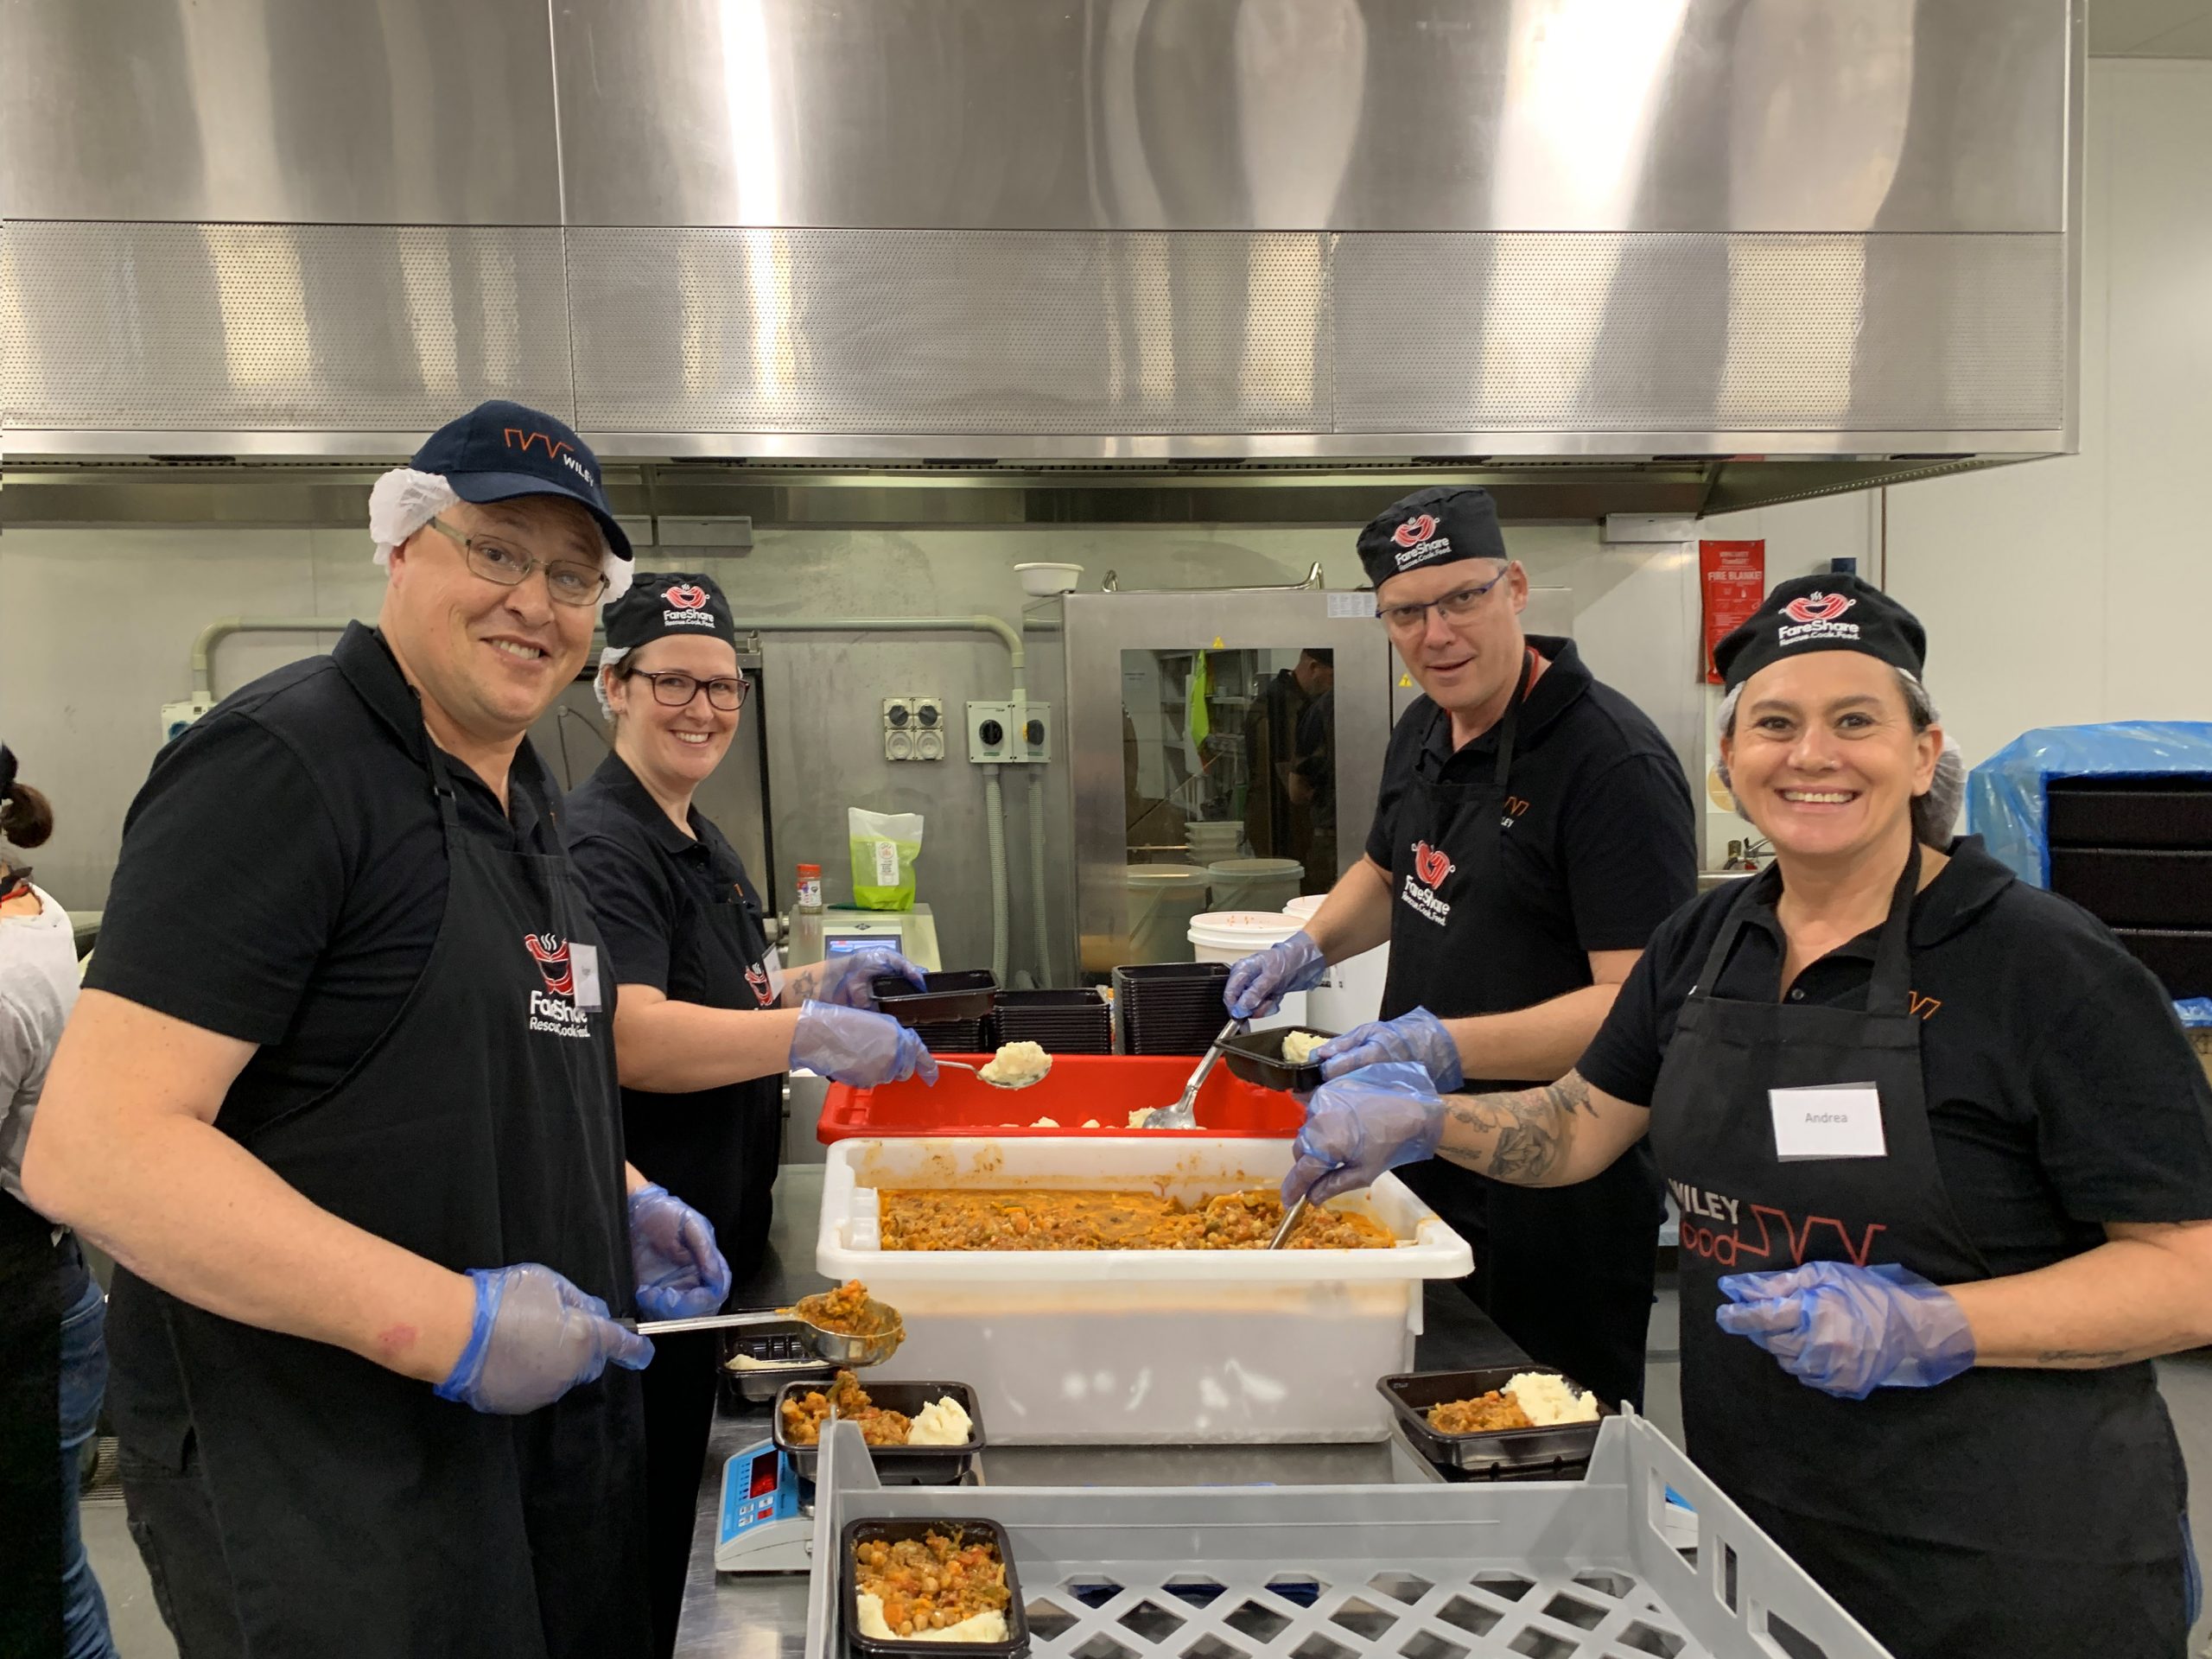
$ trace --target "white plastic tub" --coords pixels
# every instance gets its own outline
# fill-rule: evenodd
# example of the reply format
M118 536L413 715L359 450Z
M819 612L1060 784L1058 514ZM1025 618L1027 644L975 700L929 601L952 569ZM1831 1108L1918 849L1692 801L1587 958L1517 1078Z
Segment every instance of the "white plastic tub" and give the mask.
M1387 980L1389 947L1387 943L1331 966L1325 982L1306 993L1306 1022L1323 1029L1346 1033L1357 1025L1377 1019ZM1286 903L1282 912L1306 929L1327 895L1306 895Z
M1194 961L1233 963L1287 938L1298 931L1300 925L1281 912L1224 911L1193 916L1186 933ZM1286 993L1274 1014L1253 1020L1250 1028L1259 1030L1308 1024L1312 1020L1306 992Z
M964 1381L977 1389L992 1440L1001 1443L1159 1443L1382 1440L1389 1432L1389 1408L1375 1381L1411 1368L1424 1280L1460 1278L1472 1269L1470 1247L1392 1176L1341 1205L1369 1213L1402 1241L1391 1251L886 1252L880 1248L879 1187L1128 1188L1188 1198L1279 1183L1291 1161L1288 1141L1133 1137L844 1141L829 1150L816 1266L833 1280L859 1279L902 1313L908 1337L898 1354L870 1376Z

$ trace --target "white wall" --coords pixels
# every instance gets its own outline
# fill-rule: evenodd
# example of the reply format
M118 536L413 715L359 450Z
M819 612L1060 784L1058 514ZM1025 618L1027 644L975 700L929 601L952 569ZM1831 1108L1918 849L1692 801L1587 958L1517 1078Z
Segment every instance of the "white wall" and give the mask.
M2212 461L2212 61L2096 59L2088 73L2080 454L1899 486L1887 493L1887 585L1929 627L1929 685L1971 764L2033 727L2136 719L2212 719L2212 505L2204 480ZM1821 568L1831 555L1857 554L1863 575L1881 572L1880 497L1865 495L1714 518L1709 534L1767 537L1770 577Z

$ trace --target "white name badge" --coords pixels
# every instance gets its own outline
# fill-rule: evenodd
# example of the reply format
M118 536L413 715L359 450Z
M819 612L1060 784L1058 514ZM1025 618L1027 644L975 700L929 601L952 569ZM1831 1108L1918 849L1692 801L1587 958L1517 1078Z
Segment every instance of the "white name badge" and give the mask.
M575 1006L581 1012L601 1012L603 1005L596 947L572 942L569 950Z
M1874 1084L1840 1084L1770 1090L1777 1157L1781 1161L1884 1157L1887 1153L1878 1092Z
M785 983L785 976L781 966L779 948L772 945L761 961L761 965L766 976L771 993L772 1002L780 1004Z

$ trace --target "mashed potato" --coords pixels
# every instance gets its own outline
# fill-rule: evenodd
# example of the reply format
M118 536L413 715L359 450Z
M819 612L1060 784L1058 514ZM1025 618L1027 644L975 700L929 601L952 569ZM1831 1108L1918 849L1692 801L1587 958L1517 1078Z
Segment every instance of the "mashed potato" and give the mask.
M1599 1411L1596 1395L1587 1393L1579 1394L1563 1379L1548 1374L1526 1373L1515 1375L1503 1391L1511 1395L1535 1426L1544 1427L1599 1420Z
M948 1395L924 1407L912 1419L906 1442L907 1446L966 1446L973 1438L973 1421L957 1401Z
M1128 1115L1127 1127L1133 1128L1142 1128L1147 1127L1147 1122L1155 1109L1147 1107L1132 1109Z
M979 1074L987 1083L1019 1086L1040 1079L1051 1070L1052 1058L1039 1045L1032 1041L1018 1041L1000 1046L991 1060L980 1068Z
M1029 1127L1035 1128L1055 1128L1061 1127L1058 1121L1044 1116L1034 1121Z
M922 1641L963 1643L1000 1643L1007 1639L1007 1615L998 1611L983 1611L942 1630L918 1630L909 1637L899 1637L892 1630L884 1616L882 1598L864 1591L855 1597L856 1618L861 1634L878 1642Z
M1293 1030L1285 1034L1281 1046L1281 1057L1287 1061L1301 1065L1306 1064L1313 1052L1331 1039L1309 1032Z

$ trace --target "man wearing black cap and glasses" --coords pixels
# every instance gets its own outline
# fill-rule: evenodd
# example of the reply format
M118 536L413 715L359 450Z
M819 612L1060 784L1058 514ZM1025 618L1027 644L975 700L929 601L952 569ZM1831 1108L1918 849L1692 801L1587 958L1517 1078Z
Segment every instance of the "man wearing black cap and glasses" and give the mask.
M1678 760L1652 722L1625 698L1592 678L1569 640L1523 634L1527 573L1507 554L1491 498L1480 488L1435 487L1404 498L1362 531L1358 550L1398 656L1423 691L1395 728L1367 849L1301 933L1235 966L1225 1001L1244 1018L1268 1013L1286 993L1319 984L1328 963L1390 943L1382 1020L1347 1033L1317 1052L1329 1077L1386 1059L1418 1060L1439 1088L1502 1088L1558 1076L1583 1050L1656 925L1695 891L1694 812ZM1642 1401L1644 1348L1664 1198L1648 1151L1580 1189L1527 1192L1440 1161L1409 1167L1406 1179L1472 1244L1477 1267L1467 1292L1525 1351L1609 1400Z
M678 1316L718 1302L728 1279L708 1224L683 1205L639 1207L644 1178L626 1166L597 930L557 834L556 792L524 733L584 665L601 594L626 585L629 549L601 490L595 458L563 423L518 404L488 403L443 429L372 491L371 530L389 577L377 627L350 626L331 654L284 667L235 693L162 753L130 813L95 964L55 1058L22 1170L31 1199L105 1247L120 1262L111 1312L111 1398L131 1526L181 1652L516 1656L645 1654L638 1378L652 1347L613 1316Z

